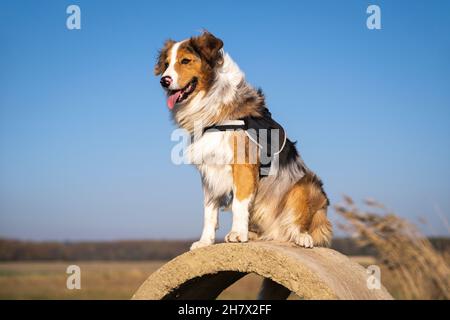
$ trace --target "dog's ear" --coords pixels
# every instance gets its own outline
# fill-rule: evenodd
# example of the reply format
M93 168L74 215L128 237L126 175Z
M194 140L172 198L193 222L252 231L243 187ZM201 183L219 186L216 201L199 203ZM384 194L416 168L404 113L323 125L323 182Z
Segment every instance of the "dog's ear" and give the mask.
M193 49L213 68L218 65L222 64L223 60L223 55L221 51L223 44L222 40L219 39L209 32L205 30L200 36L196 37L192 37L190 40L190 44Z
M154 73L156 76L160 75L165 72L166 67L165 65L167 60L168 54L169 49L175 44L175 41L169 39L167 40L166 40L163 47L158 53L157 61L154 67Z

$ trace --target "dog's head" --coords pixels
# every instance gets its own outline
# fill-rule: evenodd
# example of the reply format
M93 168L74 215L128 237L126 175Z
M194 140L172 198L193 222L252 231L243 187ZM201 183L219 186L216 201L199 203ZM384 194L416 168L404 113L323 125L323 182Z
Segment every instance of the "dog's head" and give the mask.
M223 63L223 54L222 52L223 42L205 30L200 36L190 38L186 40L178 42L171 40L167 40L159 53L158 59L154 69L155 75L161 76L160 82L167 95L167 105L172 110L175 106L181 107L195 97L199 92L208 90L213 83L215 69Z

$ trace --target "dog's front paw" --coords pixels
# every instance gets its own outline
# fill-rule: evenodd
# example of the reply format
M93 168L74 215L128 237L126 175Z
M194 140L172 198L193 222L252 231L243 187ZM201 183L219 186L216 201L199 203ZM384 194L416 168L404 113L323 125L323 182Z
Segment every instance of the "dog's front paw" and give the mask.
M211 241L200 240L195 242L191 245L190 250L193 250L199 248L208 246L213 244L213 242Z
M295 241L297 245L307 248L313 248L314 245L312 237L309 234L305 233L301 233L297 239Z
M244 233L244 232L231 231L226 235L225 240L227 242L248 242L248 232Z

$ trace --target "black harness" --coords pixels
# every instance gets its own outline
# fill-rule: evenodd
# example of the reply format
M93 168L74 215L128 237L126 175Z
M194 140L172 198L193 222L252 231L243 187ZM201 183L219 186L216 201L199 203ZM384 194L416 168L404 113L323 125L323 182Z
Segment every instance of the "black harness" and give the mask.
M250 139L258 145L260 150L260 159L265 160L260 163L260 177L264 177L268 175L272 164L273 158L282 152L286 143L287 139L285 131L282 126L272 119L271 114L267 108L264 109L261 117L246 117L239 119L233 123L228 123L218 124L204 128L203 133L215 131L227 131L244 130ZM272 130L278 130L278 150L273 150L272 145L273 140L272 137ZM262 129L267 133L265 136L261 136Z

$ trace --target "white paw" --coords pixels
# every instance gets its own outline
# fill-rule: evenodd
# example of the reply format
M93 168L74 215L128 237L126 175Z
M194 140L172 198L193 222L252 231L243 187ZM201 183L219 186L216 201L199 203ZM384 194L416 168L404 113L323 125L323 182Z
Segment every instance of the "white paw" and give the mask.
M231 231L226 235L225 240L227 242L248 242L248 232L243 232Z
M313 246L314 246L312 237L308 234L307 233L304 233L300 234L296 241L296 244L303 247L308 248L313 248Z
M213 244L213 242L212 241L208 241L200 240L195 242L191 245L190 250L192 250L208 246Z

